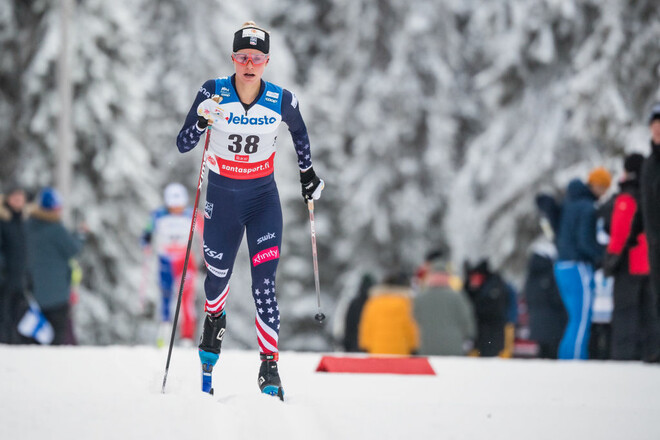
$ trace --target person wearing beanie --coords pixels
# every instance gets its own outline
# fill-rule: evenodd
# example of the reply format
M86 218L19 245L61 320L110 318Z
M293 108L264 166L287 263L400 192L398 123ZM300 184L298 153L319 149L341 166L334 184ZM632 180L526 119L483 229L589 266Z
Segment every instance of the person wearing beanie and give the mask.
M515 325L517 321L517 309L516 292L503 276L491 268L488 259L484 258L471 265L468 261L464 261L464 289L473 306L477 329L473 353L481 357L490 357L497 356L508 358L513 357L513 348L515 337Z
M177 137L177 148L183 153L190 151L197 145L205 131L209 150L207 157L210 169L206 194L204 240L205 261L208 270L204 285L206 297L204 329L199 349L203 372L203 391L212 393L211 380L213 367L218 359L227 318L225 311L230 279L236 255L245 231L250 257L253 296L257 313L255 321L261 363L258 378L259 389L265 394L284 396L278 370L280 314L276 297L276 274L282 242L282 211L273 172L278 127L283 121L288 127L297 156L303 200L312 208L312 202L320 197L324 184L314 171L308 134L297 97L291 91L261 79L270 60L270 33L252 22L247 22L234 33L231 57L235 73L231 76L208 80L200 88Z
M70 343L72 339L70 332L70 310L71 276L70 260L81 251L84 241L84 236L79 233L70 233L61 222L62 210L62 199L58 191L52 188L48 187L41 190L37 197L38 207L32 212L27 224L27 235L28 265L32 282L32 293L41 310L54 331L53 345L61 345Z
M594 194L599 198L606 193L609 188L611 184L612 179L611 175L609 171L603 167L596 167L590 172L588 177L587 182L591 189Z
M179 289L184 267L192 215L192 208L188 206L188 191L181 183L173 182L166 186L163 193L164 206L158 208L152 212L149 222L142 235L142 243L144 255L143 271L147 268L154 249L158 264L158 281L161 293L160 314L161 319L156 340L157 346L163 347L171 329L173 307L177 301L176 295ZM181 302L180 336L183 345L192 346L196 328L195 295L195 288L198 269L196 251L189 256ZM203 225L200 217L196 217L196 230L201 232ZM146 295L143 290L139 295Z
M657 308L650 305L655 304L649 281L650 270L646 234L633 228L633 220L640 207L640 175L644 157L638 153L631 153L624 158L624 174L619 183L620 192L615 196L610 225L610 238L603 264L606 274L614 277L613 297L611 358L615 360L643 360L649 362L656 361L660 356L660 321Z
M568 321L559 346L558 359L587 359L590 333L591 316L594 293L594 268L600 265L605 248L597 241L597 211L596 202L607 192L611 179L610 173L599 166L590 172L586 183L579 179L574 179L569 182L565 197L562 203L556 238L558 256L554 266L555 277L560 294L568 315Z
M652 107L649 118L651 153L644 161L642 166L640 180L641 206L641 219L648 243L648 249L650 268L650 281L657 309L660 309L660 101Z
M8 185L5 194L0 196L0 343L19 343L20 338L16 329L21 306L25 302L24 295L28 279L27 262L26 221L29 210L26 204L27 197L23 187L14 182Z

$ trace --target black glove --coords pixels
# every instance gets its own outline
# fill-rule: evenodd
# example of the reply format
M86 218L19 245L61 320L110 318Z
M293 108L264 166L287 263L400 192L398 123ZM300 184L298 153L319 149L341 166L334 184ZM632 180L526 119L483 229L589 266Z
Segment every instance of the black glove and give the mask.
M208 125L208 120L202 116L198 116L197 127L201 130L205 129Z
M314 194L320 186L322 188L318 192L316 199L320 198L320 193L323 188L323 181L317 177L312 167L310 167L306 172L300 172L300 180L302 187L302 195L305 202L312 200Z

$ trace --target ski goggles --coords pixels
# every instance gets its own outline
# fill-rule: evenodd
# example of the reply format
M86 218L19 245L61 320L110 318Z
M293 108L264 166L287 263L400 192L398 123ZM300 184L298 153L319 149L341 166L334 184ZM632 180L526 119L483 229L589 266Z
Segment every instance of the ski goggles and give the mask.
M269 54L257 53L253 54L243 53L232 53L232 59L236 62L242 65L247 65L248 61L252 61L253 65L259 65L264 63L269 59Z

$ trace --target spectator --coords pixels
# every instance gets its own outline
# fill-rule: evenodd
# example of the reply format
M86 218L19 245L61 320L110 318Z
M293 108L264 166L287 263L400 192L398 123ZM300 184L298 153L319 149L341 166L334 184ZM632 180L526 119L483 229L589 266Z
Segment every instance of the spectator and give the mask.
M343 345L345 352L359 352L358 333L360 318L364 305L368 298L368 294L369 290L375 283L372 276L369 274L364 274L361 281L357 294L351 301L346 312Z
M564 201L561 208L557 238L558 259L555 265L555 276L561 297L568 314L568 322L559 347L559 359L587 359L591 319L591 309L593 298L593 283L594 267L601 263L604 249L596 240L596 201L605 194L611 183L611 175L606 169L599 167L591 171L586 184L577 178L569 183Z
M432 252L427 257L420 278L420 293L414 298L414 315L420 329L420 347L419 354L426 355L439 355L460 356L465 354L471 347L476 335L476 326L474 314L470 301L462 290L462 281L449 270L448 263L440 252Z
M192 208L188 207L188 192L181 183L171 183L164 189L164 198L165 206L159 208L153 212L149 223L143 234L143 244L149 256L152 245L155 250L159 263L159 283L161 294L161 324L158 331L157 342L158 347L163 346L171 328L173 306L178 300L178 294L185 261L192 217ZM196 324L195 301L195 281L197 273L197 264L192 252L189 257L186 276L182 294L181 308L180 335L184 344L192 347ZM222 256L208 253L207 258L220 260ZM203 224L201 219L198 215L197 231L201 231ZM216 270L212 266L210 270Z
M59 193L51 188L45 188L39 193L38 200L39 206L32 214L27 224L28 264L33 286L33 295L44 315L53 327L54 333L53 345L61 345L67 343L68 330L70 315L70 294L71 272L69 261L81 250L83 243L83 234L72 234L65 229L61 221L61 211L62 203Z
M410 278L401 273L393 273L385 277L382 284L372 287L369 291L369 297L362 311L359 328L359 345L361 350L371 354L386 354L409 355L417 351L419 346L418 326L413 317Z
M641 154L636 153L626 156L624 163L624 175L619 184L620 192L616 197L611 222L610 240L604 262L605 270L614 277L614 307L612 321L612 360L634 360L657 361L660 357L660 324L654 296L650 289L649 278L650 267L646 234L642 231L632 231L632 224L639 205L639 179L644 158Z
M475 343L475 350L481 357L490 357L494 356L511 357L513 353L513 348L515 333L515 324L517 316L517 307L515 291L499 274L491 270L487 259L482 259L473 268L466 261L465 268L466 279L465 289L474 306L477 325L477 337Z
M530 256L528 262L526 279L523 290L528 308L530 333L530 338L538 344L539 348L538 356L542 358L553 359L557 358L559 344L567 321L566 312L558 291L554 276L553 267L557 254L556 248L553 243L546 239L540 239L533 243Z
M21 186L13 184L8 187L5 197L0 196L0 343L16 343L20 341L17 329L17 323L20 318L19 314L26 303L24 295L27 284L27 248L25 226L25 222L27 214L26 203L26 193Z
M640 185L643 226L648 243L648 249L650 268L650 277L651 289L655 296L656 309L660 304L660 189L660 101L653 106L649 119L649 125L651 137L651 155L645 159L642 168Z

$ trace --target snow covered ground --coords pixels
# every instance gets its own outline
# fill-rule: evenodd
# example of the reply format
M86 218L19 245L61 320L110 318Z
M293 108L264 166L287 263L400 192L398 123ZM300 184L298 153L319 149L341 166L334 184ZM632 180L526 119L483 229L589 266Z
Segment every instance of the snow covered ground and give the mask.
M256 382L258 363L256 351L224 351L214 377L215 397L198 392L200 378L195 348L174 348L166 394L160 392L167 350L148 347L21 347L0 345L0 438L5 439L253 439L261 437L272 439L507 439L650 439L660 439L660 367L634 363L445 358L430 358L437 376L417 376L315 373L321 353L282 352L280 370L286 392L286 401L259 394Z

